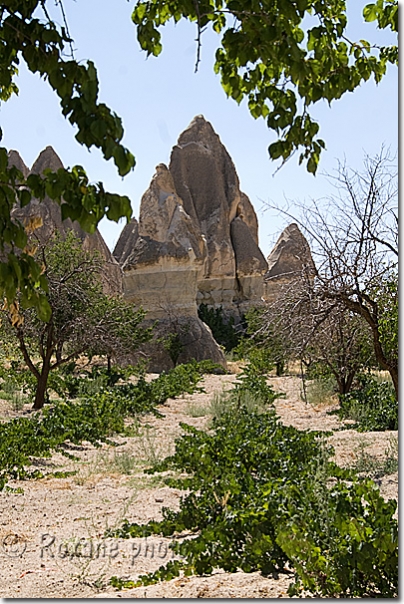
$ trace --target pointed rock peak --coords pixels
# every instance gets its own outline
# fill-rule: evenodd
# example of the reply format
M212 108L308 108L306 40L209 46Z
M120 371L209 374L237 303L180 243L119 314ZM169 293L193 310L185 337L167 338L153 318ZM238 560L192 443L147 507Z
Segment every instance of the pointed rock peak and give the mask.
M292 223L286 227L279 237L273 249L267 258L268 266L268 271L266 275L266 279L279 276L291 275L295 273L300 273L303 268L311 272L315 271L315 267L308 242L296 223Z
M296 247L301 246L305 251L310 249L307 241L305 237L296 223L292 223L283 230L278 239L273 249L268 257L268 263L275 253L277 253L286 246L288 247L292 246Z
M133 250L136 244L138 237L138 233L139 229L138 222L136 218L132 218L130 222L125 225L122 231L113 251L113 255L116 261L122 266L130 254Z
M178 145L183 146L191 142L208 144L210 140L220 141L219 137L214 130L210 122L205 119L203 115L197 115L191 122L184 132L179 136Z
M296 223L292 223L286 227L282 233L280 237L288 235L292 236L293 234L297 236L304 237L301 231Z
M155 170L156 170L155 174L153 178L153 182L156 182L159 188L165 192L176 194L173 178L168 168L165 164L161 163L156 166Z
M64 167L61 160L55 151L52 146L47 146L39 155L33 165L31 169L31 173L36 174L41 174L44 170L49 168L54 171Z
M20 170L25 178L27 177L29 173L29 169L25 164L20 155L16 150L10 150L8 153L8 166L11 167L13 166Z

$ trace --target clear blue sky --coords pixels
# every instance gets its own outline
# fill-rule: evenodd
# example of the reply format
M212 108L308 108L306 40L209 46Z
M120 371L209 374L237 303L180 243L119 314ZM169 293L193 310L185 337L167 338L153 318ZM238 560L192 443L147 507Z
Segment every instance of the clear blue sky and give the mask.
M262 210L266 202L282 203L286 198L292 201L323 197L332 192L329 183L321 173L334 171L338 159L345 159L352 168L361 169L364 152L375 155L383 143L396 152L398 145L398 73L396 67L389 66L387 76L378 87L371 80L353 93L349 93L330 107L325 103L318 103L312 114L320 121L320 135L328 145L321 161L318 175L313 177L293 158L274 175L277 165L269 160L267 148L274 138L263 120L253 120L245 104L239 106L225 95L212 69L218 36L207 31L202 38L202 59L198 72L194 73L196 49L194 25L185 22L166 26L163 31L163 53L157 58L146 59L137 42L135 28L131 21L133 1L64 0L71 36L75 39L75 57L80 60L90 58L95 62L101 84L99 97L122 117L125 130L124 144L134 153L137 162L135 170L122 180L111 162L105 162L97 149L90 152L75 141L74 130L61 115L58 100L47 83L21 68L18 80L21 94L0 106L0 122L3 133L2 145L19 151L26 164L30 167L43 148L52 144L66 167L82 164L93 181L103 181L108 190L128 195L137 218L141 196L147 188L158 163L168 163L172 146L195 115L202 114L211 122L235 163L242 189L249 197L257 212L260 225L260 245L266 256L286 222L274 212ZM353 39L363 38L381 43L390 43L395 37L387 32L377 31L373 24L362 24L361 12L365 1L349 0L349 34ZM109 247L113 247L123 226L104 220L99 227ZM54 7L53 14L60 18Z

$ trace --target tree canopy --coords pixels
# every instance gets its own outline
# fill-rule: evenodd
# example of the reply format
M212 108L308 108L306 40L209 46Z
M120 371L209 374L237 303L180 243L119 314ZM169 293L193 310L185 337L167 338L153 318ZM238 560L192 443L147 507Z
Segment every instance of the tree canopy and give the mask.
M347 18L344 0L198 0L140 0L135 5L133 17L141 47L149 54L157 55L162 51L160 28L169 20L189 19L197 24L197 64L204 28L211 26L221 37L214 67L220 75L225 92L238 102L246 98L253 118L263 117L279 139L268 147L271 158L285 160L300 148L300 163L305 162L309 171L315 174L324 141L317 137L319 126L310 116L309 109L322 98L331 103L373 76L377 83L382 79L388 63L397 63L398 52L395 45L380 47L364 40L352 41L346 37ZM24 62L29 71L42 77L59 96L62 115L74 126L77 141L88 148L98 147L106 160L112 159L123 177L134 167L135 158L122 144L123 130L121 119L98 99L99 85L96 68L92 61L77 62L71 53L72 42L62 1L58 0L63 25L59 25L48 13L49 0L7 0L0 5L0 101L6 101L18 91L16 78L20 64ZM45 278L27 246L27 226L11 219L11 209L16 202L25 207L33 197L41 200L46 195L62 205L62 217L77 220L86 231L93 232L104 215L114 221L131 216L130 198L106 192L102 183L91 184L83 168L79 166L24 178L20 171L8 165L7 149L0 147L0 295L12 303L18 293L23 308L36 307L41 318L47 320L51 315ZM377 22L379 28L398 29L398 0L378 0L363 9L364 20Z
M139 42L148 55L158 56L162 50L160 28L171 19L177 22L185 18L197 24L197 66L200 58L200 50L203 31L210 26L221 38L216 54L215 72L219 74L225 93L239 103L247 98L250 112L254 118L264 117L270 129L276 132L278 140L269 146L269 155L274 160L281 158L284 162L296 151L300 150L299 163L306 162L308 172L316 173L321 152L325 147L325 142L317 136L320 125L310 117L311 106L320 100L331 102L354 90L372 76L378 84L386 72L387 63L398 64L398 50L395 44L382 47L362 39L355 42L347 37L347 12L345 0L194 0L139 0L131 16L136 25ZM366 22L376 21L380 29L390 28L394 32L398 31L398 0L378 0L363 7L363 17Z
M151 334L149 329L142 329L139 325L144 318L145 313L119 297L107 296L103 291L101 273L105 268L105 264L97 252L84 251L81 243L73 231L69 231L64 239L58 234L37 248L36 258L43 263L48 285L48 298L51 309L51 316L47 322L40 320L34 309L22 309L17 301L4 306L3 311L7 318L3 325L3 337L12 337L20 350L27 366L37 381L34 408L39 410L44 404L49 373L53 370L85 353L122 357L132 354L140 344L148 340Z
M69 46L72 42L66 27L60 27L51 19L44 0L10 0L2 3L0 15L0 101L6 101L18 91L15 81L20 63L24 61L30 72L38 74L47 82L59 97L62 113L76 129L75 139L88 148L98 147L106 160L113 159L121 176L125 175L134 167L135 161L131 152L122 145L123 129L121 119L104 104L98 101L99 86L96 69L93 62L80 63L69 56ZM91 184L83 168L77 165L70 170L60 169L56 173L48 172L41 176L31 175L25 180L21 172L8 164L7 150L0 147L0 266L0 295L11 303L19 291L22 307L37 307L41 319L50 319L51 311L46 294L46 280L27 246L27 233L24 225L11 219L11 210L16 201L22 206L26 206L33 197L42 200L46 195L62 205L62 218L76 219L87 232L94 232L100 220L105 216L117 222L121 217L131 218L131 206L129 198L106 192L102 183Z
M362 171L356 171L340 164L338 172L332 181L335 187L334 195L321 203L313 201L308 205L300 205L300 218L284 209L283 213L298 223L310 239L312 254L316 261L317 271L313 283L308 283L300 292L297 285L289 288L291 294L285 293L290 300L289 311L284 302L283 307L288 320L292 317L292 308L298 311L296 298L300 297L300 305L307 311L296 325L295 332L298 341L297 331L309 330L303 344L307 344L315 332L326 326L331 313L342 311L359 316L367 324L370 331L375 358L380 367L390 373L398 398L398 208L397 167L395 161L384 148L375 158L366 157ZM294 212L298 211L299 205L295 204Z

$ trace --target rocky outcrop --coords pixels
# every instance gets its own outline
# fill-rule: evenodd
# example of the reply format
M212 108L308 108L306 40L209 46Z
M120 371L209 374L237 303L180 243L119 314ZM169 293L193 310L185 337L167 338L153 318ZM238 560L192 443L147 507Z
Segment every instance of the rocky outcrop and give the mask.
M132 218L130 222L126 224L122 232L121 233L113 252L113 255L116 261L122 266L123 266L135 247L138 237L138 233L139 227L138 222L136 218Z
M247 196L240 191L239 180L233 163L227 151L209 122L202 116L197 116L180 136L176 145L172 151L169 170L172 176L176 191L183 201L184 208L193 221L194 225L205 238L207 245L207 257L204 274L198 282L197 302L222 307L228 314L239 315L247 305L260 304L263 291L262 278L267 269L266 261L258 246L258 223L254 209ZM246 262L246 256L243 250L244 240L239 238L245 234L249 256L254 260Z
M301 279L312 279L317 271L313 260L308 242L300 230L297 224L293 223L284 229L267 259L268 265L268 269L264 279L264 298L266 302L270 302L274 301L285 286L289 286L295 281Z
M147 310L147 321L152 324L157 320L154 330L154 341L143 346L132 362L144 356L148 358L150 371L160 371L171 368L174 362L169 347L162 344L162 340L175 337L180 350L178 362L186 362L192 359L201 360L209 358L223 365L227 364L223 354L206 325L198 318L196 300L198 281L204 277L207 254L206 241L184 208L183 202L176 192L171 174L165 164L159 164L149 188L142 197L138 224L127 225L115 247L114 256L119 259L124 275L124 294L126 299Z
M13 166L17 168L20 172L22 172L24 179L25 177L26 179L29 174L30 170L29 169L24 162L18 152L14 150L10 150L8 153L8 165L9 167Z
M210 358L225 365L224 356L211 336L210 330L198 319L197 308L201 303L222 308L226 314L239 319L249 307L262 304L263 288L263 277L267 270L267 263L258 245L258 221L253 207L246 194L241 191L237 174L230 156L209 122L202 116L197 116L180 136L172 151L169 168L162 164L158 165L149 188L142 197L138 224L134 222L125 227L114 250L114 256L122 267L124 276L124 293L127 299L147 310L149 319L158 321L158 330L163 333L175 332L181 339L183 349L179 360ZM160 369L165 368L168 362L161 346L152 355L150 347L144 347Z
M142 197L138 227L123 232L114 250L114 255L119 256L124 276L124 288L125 296L136 304L141 305L148 311L148 317L152 319L161 319L165 317L169 309L176 309L177 316L196 316L196 290L198 279L204 274L206 258L206 243L190 217L184 209L182 200L176 193L170 173L164 163L156 166L156 171L149 188Z
M16 205L13 209L11 214L13 218L25 224L31 219L39 217L41 224L34 232L41 242L45 244L58 231L62 236L69 230L73 230L81 240L84 249L96 251L100 254L104 261L104 269L102 275L102 279L104 291L109 294L122 294L122 273L119 265L111 253L98 230L91 235L85 232L75 220L74 222L69 218L62 221L60 206L46 195L42 201L33 198L28 205L23 208ZM9 164L17 167L26 177L30 174L42 174L45 169L56 171L64 166L52 147L48 146L40 154L30 170L26 166L18 153L13 150L9 151L8 158Z

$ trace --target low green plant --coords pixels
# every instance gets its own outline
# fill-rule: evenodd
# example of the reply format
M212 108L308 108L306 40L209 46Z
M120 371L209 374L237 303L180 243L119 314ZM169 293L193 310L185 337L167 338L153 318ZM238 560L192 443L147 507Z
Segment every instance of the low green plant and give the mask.
M45 407L42 411L31 417L22 417L0 424L0 490L6 486L9 477L22 479L43 477L39 470L29 471L25 468L30 465L32 457L49 457L54 449L68 455L63 447L63 443L81 444L84 440L98 447L102 443L111 443L110 438L113 434L126 432L125 418L151 412L160 416L157 406L163 404L169 397L173 398L185 392L193 393L200 390L198 384L203 374L203 369L196 362L189 365L182 365L148 383L144 375L140 376L136 384L117 384L95 395L84 398L78 402L69 400Z
M265 575L282 571L287 565L294 568L295 580L289 591L290 595L300 595L303 589L324 597L395 597L397 593L398 565L398 532L395 517L396 501L385 502L372 480L360 480L352 470L340 468L329 459L334 450L325 441L326 433L300 431L279 421L272 404L275 396L257 367L248 366L229 398L229 408L220 410L208 433L182 423L184 434L177 440L175 453L154 466L150 472L174 472L165 480L168 485L185 491L178 512L163 507L163 520L140 524L124 521L120 528L107 535L121 538L138 537L157 534L172 538L171 549L181 558L161 567L157 571L128 582L117 577L111 577L111 584L119 588L147 585L172 578L181 574L211 574L216 567L230 573L239 570L246 572L260 571ZM248 393L261 401L259 408L244 405Z
M372 480L359 481L353 480L349 483L338 481L327 489L326 484L319 484L314 481L309 482L304 493L293 492L287 504L287 511L278 531L277 542L288 557L295 572L295 581L289 588L289 595L299 595L304 589L316 596L329 597L397 597L398 577L398 525L393 517L397 504L395 500L385 501Z
M205 304L201 304L198 309L198 315L200 319L210 327L214 338L220 345L224 347L225 351L229 352L235 348L238 344L243 330L241 325L238 330L235 325L235 321L232 316L226 317L222 307L213 308Z
M369 374L358 375L358 387L353 390L347 395L340 395L340 407L336 412L341 419L350 419L356 421L356 428L360 431L398 430L398 402L396 398L394 389L390 381L380 382Z

